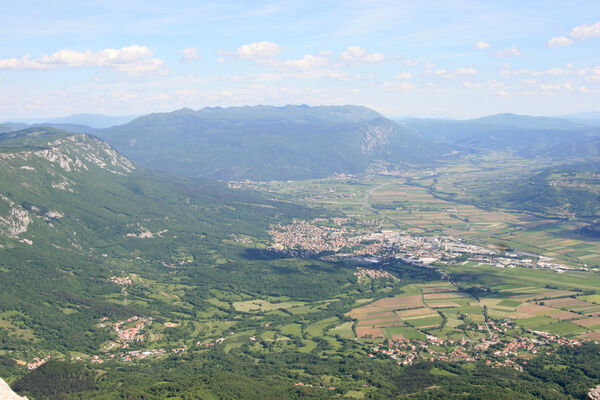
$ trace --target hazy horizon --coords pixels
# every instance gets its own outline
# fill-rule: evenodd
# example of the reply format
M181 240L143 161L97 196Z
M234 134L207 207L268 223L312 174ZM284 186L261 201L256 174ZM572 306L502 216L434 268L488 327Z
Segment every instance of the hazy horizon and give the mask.
M146 115L156 113L169 113L184 109L191 109L195 111L205 108L218 107L245 107L268 106L282 107L289 106L296 106L302 104L290 104L281 105L263 104L245 104L233 106L213 106L207 105L199 108L183 107L167 110L150 111L144 114L128 115L110 115L99 113L82 113L68 114L30 118L18 118L6 120L0 120L0 123L16 123L35 124L47 122L53 122L53 120L67 119L72 117L85 116L94 116L110 118L131 118L131 120ZM527 114L507 112L502 112L487 114L476 115L464 118L460 118L450 115L441 115L433 116L406 114L402 115L389 115L382 113L385 117L394 120L415 118L420 119L428 119L451 120L463 121L497 115L506 114L510 114L537 117L544 117L561 118L573 116L580 114L600 114L600 111L592 110L583 110L578 112L551 115L541 114ZM342 106L350 105L368 107L359 104L338 104ZM324 106L329 106L332 104L318 104L313 107ZM379 110L372 108L376 111Z

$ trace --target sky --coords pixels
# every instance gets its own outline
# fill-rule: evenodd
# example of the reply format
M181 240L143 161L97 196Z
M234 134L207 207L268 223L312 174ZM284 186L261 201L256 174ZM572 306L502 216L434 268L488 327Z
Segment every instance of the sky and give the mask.
M600 110L600 1L447 0L443 1L366 0L320 1L197 1L75 0L33 1L4 1L0 15L0 121L63 116L80 113L99 113L109 115L132 115L211 106L310 104L352 104L370 107L391 118L402 116L468 118L507 112L536 115L558 115Z

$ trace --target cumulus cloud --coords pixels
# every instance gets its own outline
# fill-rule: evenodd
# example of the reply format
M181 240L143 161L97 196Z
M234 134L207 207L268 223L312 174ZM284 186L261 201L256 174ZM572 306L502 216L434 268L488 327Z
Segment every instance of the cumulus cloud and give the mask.
M410 79L412 75L410 72L404 72L396 75L396 79L400 80L401 79Z
M554 91L562 89L560 84L542 84L541 86L540 84L540 89L544 91Z
M473 89L478 89L483 88L486 86L480 83L474 83L470 82L466 81L468 82L463 82L463 86L466 88Z
M175 93L179 96L193 96L198 94L199 93L198 90L192 89L182 89L180 90L176 90Z
M547 44L547 46L553 48L567 46L571 45L574 41L565 36L558 36L560 37L555 37L549 40Z
M406 82L405 82L388 81L383 83L382 87L384 91L409 91L415 89L415 88L414 84Z
M491 44L483 41L480 41L476 42L475 45L474 45L476 49L482 50L491 48L492 46Z
M496 56L499 58L512 57L520 56L521 55L521 51L515 46L511 46L511 47L500 50L496 52Z
M144 46L134 45L120 49L114 49L110 48L94 52L88 50L84 52L68 49L63 49L50 55L44 55L41 57L32 59L29 55L19 58L0 59L0 69L35 70L47 70L56 69L64 67L102 67L107 68L130 75L138 75L146 73L167 73L163 60L157 58L153 58L154 51Z
M578 26L572 29L570 33L570 36L576 39L580 40L584 40L597 37L600 37L600 21L599 21L592 25L584 25Z
M448 79L453 78L460 76L467 75L474 75L479 73L479 72L476 68L470 67L462 67L460 68L454 69L450 71L446 71L445 69L436 70L435 73L437 75L442 75L443 77Z
M281 52L281 47L277 43L264 41L244 45L238 48L235 53L237 56L244 59L257 60L273 58Z
M534 76L546 75L555 76L559 76L572 75L578 73L578 72L572 69L567 69L555 67L547 70L530 72L532 71L527 71L527 73L531 73Z
M313 55L309 54L300 59L275 62L274 66L295 68L304 69L323 67L329 65L329 59L325 54Z
M462 75L463 74L477 74L479 71L476 69L472 67L468 67L470 68L460 68L456 70L457 73Z
M600 20L594 24L590 25L583 25L577 26L571 29L567 36L560 36L552 38L548 41L547 46L550 47L557 47L568 46L574 43L575 39L580 41L600 37Z
M347 62L354 63L359 63L363 62L370 63L375 63L383 61L385 59L385 55L382 53L371 53L364 49L358 46L350 46L340 56L342 60Z
M494 88L499 88L504 86L504 83L493 80L491 80L485 83L475 83L467 81L463 82L463 86L466 88L471 89Z
M179 54L181 57L181 63L187 64L191 63L200 58L200 57L197 52L199 48L185 48L180 51Z
M544 72L549 75L568 75L573 73L574 71L566 69L558 68L551 68L548 70Z

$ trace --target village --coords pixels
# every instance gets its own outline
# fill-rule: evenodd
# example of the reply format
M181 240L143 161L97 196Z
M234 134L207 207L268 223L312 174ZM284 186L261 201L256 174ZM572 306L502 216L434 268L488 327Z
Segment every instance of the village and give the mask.
M389 340L385 343L374 346L369 358L375 358L377 354L391 358L396 361L398 365L412 365L415 361L424 360L432 362L438 360L448 362L475 362L483 359L485 364L495 368L506 367L521 370L523 365L535 354L552 351L553 347L560 346L577 347L581 346L583 340L566 338L556 335L529 329L525 330L526 336L520 334L510 338L500 339L496 332L502 332L513 326L510 320L505 320L500 322L503 328L499 328L490 321L495 333L492 337L476 340L465 338L461 340L442 339L428 334L425 340L415 339L409 339ZM481 330L486 329L480 325Z

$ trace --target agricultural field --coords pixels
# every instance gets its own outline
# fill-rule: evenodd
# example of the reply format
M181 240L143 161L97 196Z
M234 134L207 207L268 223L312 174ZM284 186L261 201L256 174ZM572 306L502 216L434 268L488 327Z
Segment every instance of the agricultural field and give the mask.
M585 220L574 219L568 220L500 209L480 208L468 202L467 194L459 189L460 183L468 182L469 188L477 182L489 184L489 179L498 179L497 171L493 175L482 167L474 165L456 165L437 171L408 172L393 176L372 175L358 178L333 178L293 182L274 182L254 187L283 199L299 201L314 207L322 207L348 215L380 219L382 229L398 230L412 234L452 236L491 247L510 248L554 258L568 264L580 266L600 266L600 241L581 234L581 229L590 223ZM534 165L505 165L506 178L514 179L515 174L522 174ZM482 164L487 165L496 160L488 160ZM450 192L456 194L452 196L443 195Z
M489 267L468 268L463 266L445 269L456 282L453 286L448 281L432 282L403 286L401 295L381 299L355 307L345 315L354 319L354 331L357 338L402 340L418 336L429 335L446 339L465 337L478 338L489 336L489 327L485 327L487 321L512 321L517 328L528 329L566 337L593 338L600 335L600 305L591 301L598 300L597 295L581 295L586 289L591 290L599 284L600 277L592 273L581 272L560 274L548 271L519 269L501 269ZM521 286L525 278L528 286Z

